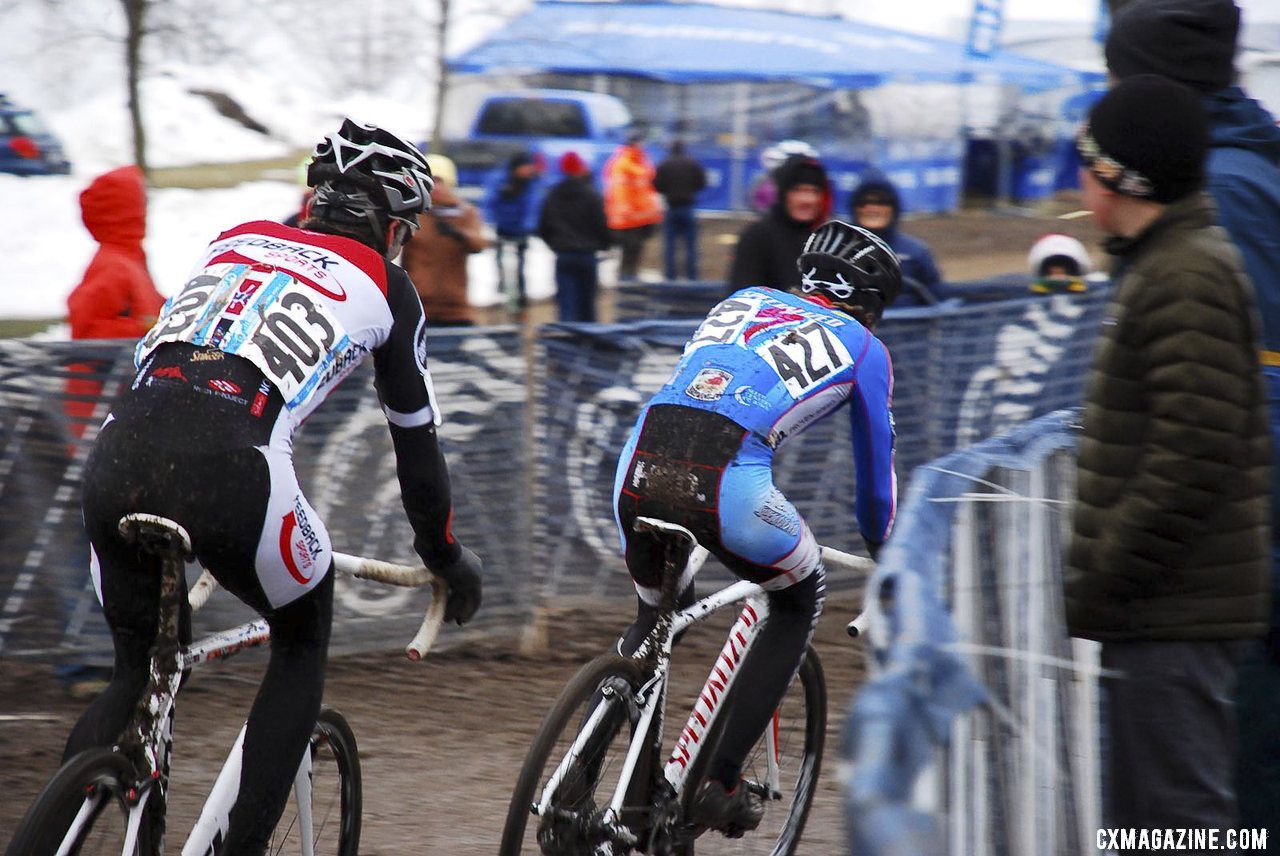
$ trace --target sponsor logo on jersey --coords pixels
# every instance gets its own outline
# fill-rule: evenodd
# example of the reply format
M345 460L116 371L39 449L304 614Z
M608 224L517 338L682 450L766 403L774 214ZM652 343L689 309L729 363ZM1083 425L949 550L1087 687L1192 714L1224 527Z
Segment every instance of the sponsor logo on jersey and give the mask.
M221 392L230 395L239 395L242 391L241 387L237 384L227 379L218 378L207 381L208 386L215 391Z
M307 584L314 577L316 569L316 558L321 550L321 543L310 521L300 497L296 497L294 509L283 516L279 542L282 561L293 578L300 584Z
M262 280L256 280L244 278L223 311L223 315L236 316L241 314L252 296L263 284ZM254 264L252 270L262 272L272 272L276 269L272 266Z
M725 370L716 368L703 368L694 378L684 392L689 396L697 400L710 402L720 399L726 392L733 375Z
M222 263L243 264L259 267L270 267L231 248L238 246L252 246L274 251L285 251L313 265L319 265L323 272L331 265L340 265L343 259L329 256L319 249L262 238L239 238L226 242L227 249L217 254L206 263L206 267ZM346 300L345 291L340 284L334 283L335 291L321 285L315 280L291 269L287 272L293 279L334 300L341 302Z
M323 388L330 383L343 378L350 370L360 363L364 355L363 349L353 346L339 354L321 376L317 384L317 388Z
M250 411L254 417L261 417L264 411L270 395L271 387L269 383L264 380L260 385L253 401Z
M180 367L176 366L165 366L154 370L151 375L152 378L161 379L169 379L188 382Z
M733 394L735 399L744 406L765 408L769 408L769 400L762 393L750 386L742 386L735 390Z
M759 333L781 324L800 322L806 320L806 315L789 307L769 306L761 309L757 314L757 320L747 326L743 331L742 338L744 342L750 342L751 338Z
M800 531L800 521L798 516L787 504L781 493L775 489L763 505L754 511L755 516L767 524L793 536L798 535Z
M189 358L193 362L205 362L220 361L224 359L226 355L223 351L209 348L193 351Z

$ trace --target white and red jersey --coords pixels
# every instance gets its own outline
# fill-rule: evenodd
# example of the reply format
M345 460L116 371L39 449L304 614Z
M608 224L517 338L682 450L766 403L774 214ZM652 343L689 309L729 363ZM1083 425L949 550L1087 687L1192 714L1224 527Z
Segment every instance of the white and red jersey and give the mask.
M217 349L251 361L281 393L292 428L296 428L369 353L374 353L378 389L388 420L404 428L439 422L424 346L425 326L421 304L408 277L374 250L350 238L308 231L268 221L253 221L228 230L211 243L181 291L167 300L153 329L138 342L134 361L139 367L161 343L178 342Z

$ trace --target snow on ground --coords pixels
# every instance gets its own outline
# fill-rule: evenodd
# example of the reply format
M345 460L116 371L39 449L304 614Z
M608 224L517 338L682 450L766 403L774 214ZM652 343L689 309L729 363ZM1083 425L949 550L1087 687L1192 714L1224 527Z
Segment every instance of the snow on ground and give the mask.
M98 246L81 223L78 197L93 175L18 177L0 174L0 318L56 318L64 316L66 298L78 282ZM283 219L297 207L301 189L292 179L249 182L230 189L195 190L168 188L149 191L148 232L145 243L150 271L161 294L170 295L185 282L188 274L206 244L224 230L249 219ZM498 303L497 272L492 250L471 256L469 267L471 302L479 307ZM543 243L533 241L526 262L529 293L534 300L553 296L553 256Z

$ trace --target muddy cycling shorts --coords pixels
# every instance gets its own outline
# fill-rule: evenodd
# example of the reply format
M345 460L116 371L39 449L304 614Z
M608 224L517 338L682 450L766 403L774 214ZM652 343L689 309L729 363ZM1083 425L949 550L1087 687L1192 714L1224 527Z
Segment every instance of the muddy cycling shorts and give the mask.
M632 531L636 516L654 517L690 528L699 542L738 576L770 590L782 590L809 576L820 564L819 546L803 518L772 482L773 451L762 439L720 414L677 405L653 405L643 415L640 424L620 455L614 490L615 512L627 565L642 600L655 606L661 588L662 544L651 534Z

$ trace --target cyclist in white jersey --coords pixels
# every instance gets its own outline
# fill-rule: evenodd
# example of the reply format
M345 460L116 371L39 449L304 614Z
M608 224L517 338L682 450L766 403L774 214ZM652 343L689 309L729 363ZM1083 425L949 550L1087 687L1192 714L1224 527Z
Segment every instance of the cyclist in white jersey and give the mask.
M115 667L110 685L82 716L68 740L64 756L115 740L145 687L149 648L157 630L159 566L122 541L115 527L125 513L148 512L177 520L190 534L195 554L222 585L267 618L272 632L270 663L248 719L243 773L221 853L261 854L283 807L321 702L333 599L332 551L326 528L299 489L290 452L294 430L367 355L373 355L376 387L391 435L405 510L414 531L414 547L426 565L450 584L445 620L466 623L481 603L480 559L452 536L450 481L435 431L440 418L426 364L423 309L409 276L392 262L430 204L431 173L417 148L382 129L348 121L316 147L307 175L314 194L300 229L262 220L238 225L213 240L182 290L167 301L155 326L137 345L135 382L115 403L87 464L83 498L84 519L92 545L92 575L114 639ZM183 614L183 636L189 638L189 615Z

